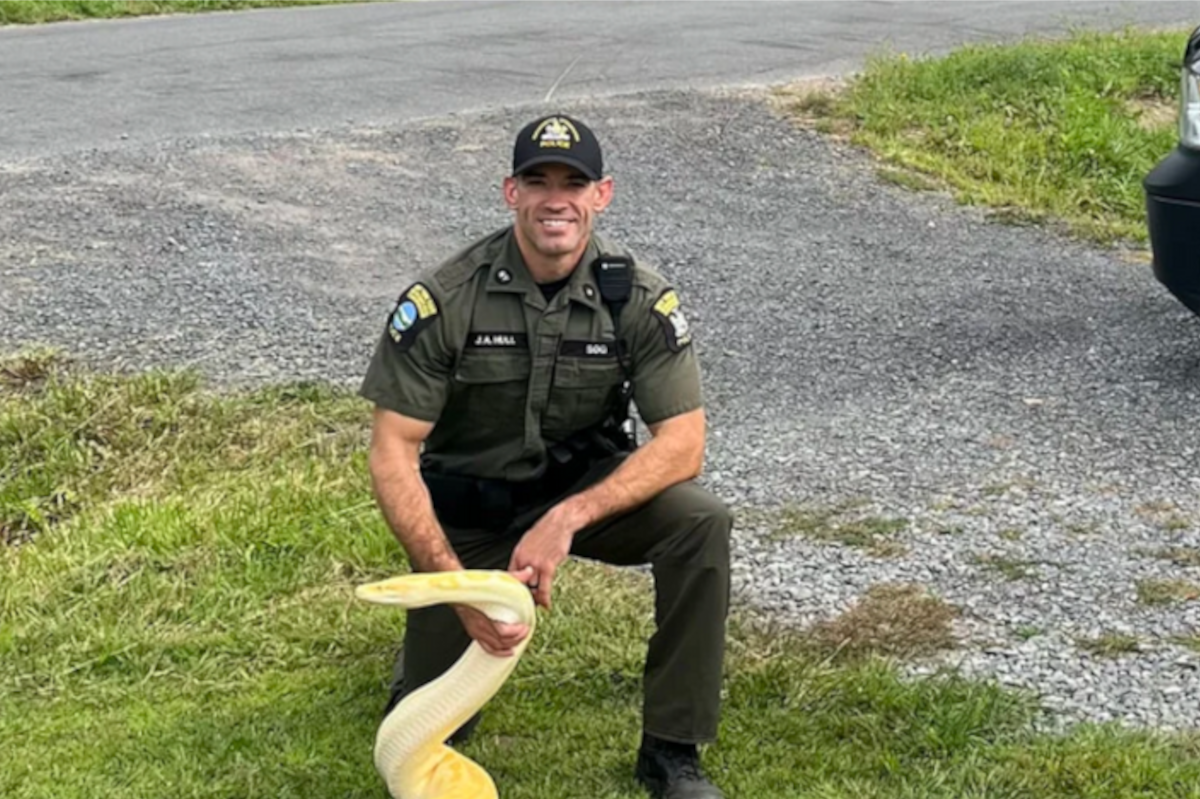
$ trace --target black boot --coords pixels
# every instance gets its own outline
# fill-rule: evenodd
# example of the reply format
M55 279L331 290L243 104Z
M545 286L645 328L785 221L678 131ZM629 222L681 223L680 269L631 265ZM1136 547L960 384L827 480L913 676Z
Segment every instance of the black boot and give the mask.
M387 717L400 701L411 692L404 681L403 672L403 650L401 650L397 658L390 690L390 696L383 713L383 718ZM447 745L455 745L466 742L471 736L481 719L481 713L477 712L446 740Z
M725 799L723 793L703 774L695 744L684 744L671 742L645 735L638 756L635 777L650 793L654 799Z

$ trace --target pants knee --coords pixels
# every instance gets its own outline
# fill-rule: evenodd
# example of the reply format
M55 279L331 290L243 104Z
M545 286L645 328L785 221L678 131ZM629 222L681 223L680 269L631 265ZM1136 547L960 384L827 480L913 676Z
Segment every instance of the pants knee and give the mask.
M703 539L702 550L728 564L730 554L732 529L734 522L733 514L725 504L714 498L712 507L705 509L696 526L696 533Z
M676 522L677 529L670 539L671 545L663 558L672 562L693 566L714 567L724 570L729 568L731 535L734 519L732 512L723 502L706 492L695 491L687 507L680 513Z

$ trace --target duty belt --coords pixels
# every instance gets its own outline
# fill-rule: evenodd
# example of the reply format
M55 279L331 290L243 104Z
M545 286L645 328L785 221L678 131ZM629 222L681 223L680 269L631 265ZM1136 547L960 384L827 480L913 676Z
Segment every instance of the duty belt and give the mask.
M426 459L422 459L422 477L430 493L435 512L442 523L451 527L474 528L505 528L519 515L564 496L588 471L595 462L633 450L633 445L622 429L605 426L583 431L549 448L546 467L541 478L520 482L444 473L432 468Z

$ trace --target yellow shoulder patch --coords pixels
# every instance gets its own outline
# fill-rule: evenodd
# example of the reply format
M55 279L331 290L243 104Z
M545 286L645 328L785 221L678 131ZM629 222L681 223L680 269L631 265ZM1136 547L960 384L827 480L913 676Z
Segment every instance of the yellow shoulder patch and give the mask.
M673 352L679 352L691 343L690 329L687 320L682 311L680 299L674 289L666 289L652 306L652 314L658 318L663 327L668 347Z
M403 350L407 349L420 331L431 323L441 310L431 292L422 283L416 283L406 290L400 297L389 319L387 330L394 343Z

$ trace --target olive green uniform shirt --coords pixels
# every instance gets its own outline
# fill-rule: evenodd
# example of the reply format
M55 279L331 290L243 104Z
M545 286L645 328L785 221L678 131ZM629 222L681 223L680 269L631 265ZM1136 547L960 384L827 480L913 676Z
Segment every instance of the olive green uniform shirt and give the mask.
M629 257L627 253L595 235L566 286L547 302L524 263L511 226L479 240L420 278L401 295L374 353L359 393L380 407L435 424L423 450L426 463L441 472L519 482L541 476L547 461L547 447L582 429L600 424L611 411L625 374L619 361L613 319L601 296L591 265L599 255ZM634 261L631 294L620 315L620 336L626 343L638 414L648 425L702 407L699 368L677 294L659 274Z

